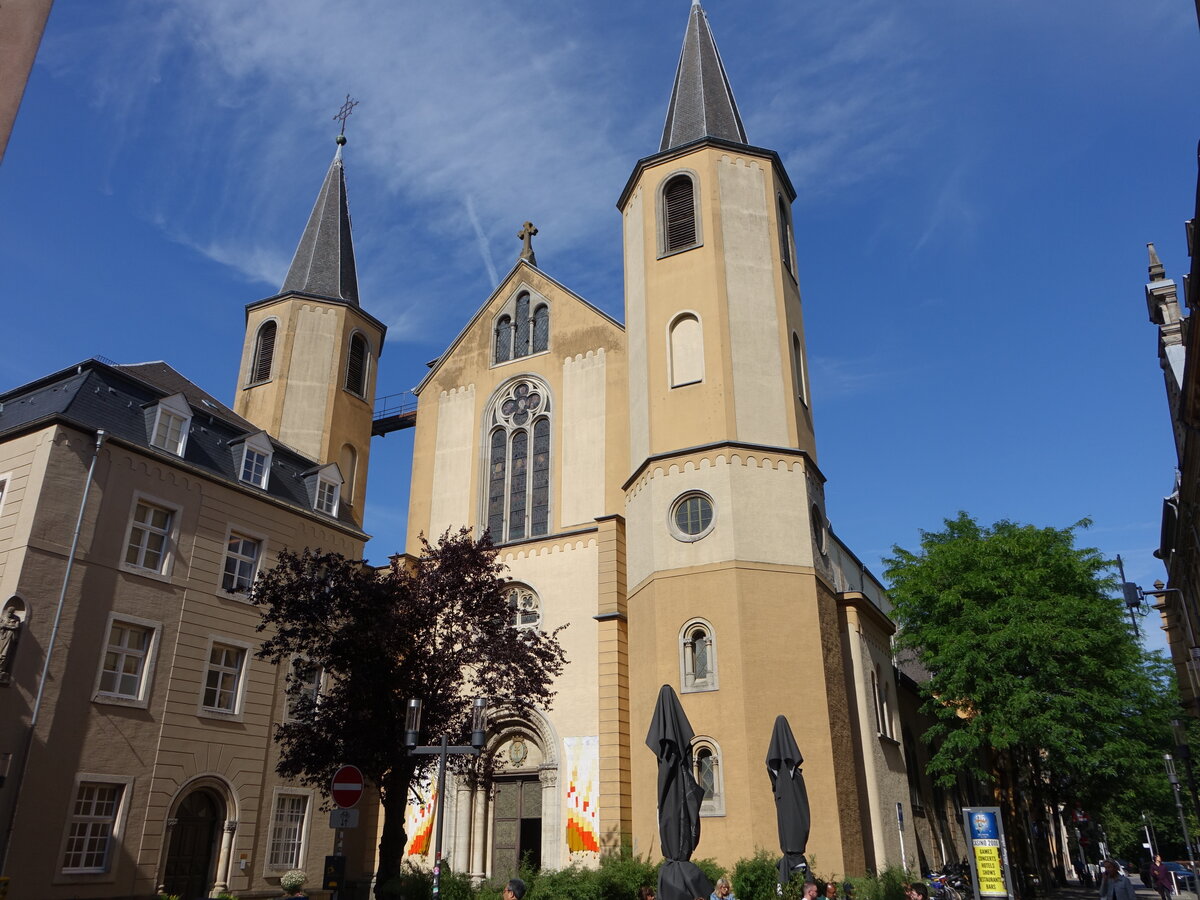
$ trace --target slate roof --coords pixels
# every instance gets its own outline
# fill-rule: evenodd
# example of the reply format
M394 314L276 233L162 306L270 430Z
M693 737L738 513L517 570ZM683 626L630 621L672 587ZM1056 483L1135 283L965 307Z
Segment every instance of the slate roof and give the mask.
M342 300L356 307L359 303L358 286L340 142L314 206L281 289L281 293L298 292L335 300Z
M238 415L162 361L127 365L111 365L92 359L0 395L0 440L59 421L90 431L103 429L110 437L135 446L150 456L160 456L173 463L193 467L240 490L261 494L319 519L331 518L313 508L303 476L321 465L272 438L273 452L267 488L258 488L239 480L240 441L262 430ZM183 458L150 445L154 408L162 398L181 393L187 400L193 415ZM346 504L339 504L338 524L363 534L348 513Z
M661 141L660 152L706 138L716 138L743 144L748 143L743 124L719 53L708 25L707 17L698 0L693 0Z

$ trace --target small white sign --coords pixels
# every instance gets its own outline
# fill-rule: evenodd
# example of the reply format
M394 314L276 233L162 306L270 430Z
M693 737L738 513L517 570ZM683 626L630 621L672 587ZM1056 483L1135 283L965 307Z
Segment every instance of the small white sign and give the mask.
M337 829L348 829L357 828L359 824L359 809L335 809L330 812L329 828Z

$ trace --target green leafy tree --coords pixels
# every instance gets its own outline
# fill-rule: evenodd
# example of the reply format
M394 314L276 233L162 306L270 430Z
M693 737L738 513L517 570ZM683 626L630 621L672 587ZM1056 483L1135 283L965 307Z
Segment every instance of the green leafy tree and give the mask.
M924 736L933 746L929 773L947 787L963 772L992 781L1007 824L1013 858L1023 871L1046 870L1047 846L1023 827L1026 821L1042 822L1041 835L1055 833L1043 811L1071 798L1094 804L1110 795L1128 771L1129 761L1147 750L1143 707L1152 691L1140 649L1124 622L1122 601L1114 596L1110 565L1096 549L1075 546L1076 533L1090 524L1085 520L1068 529L1042 528L1001 520L988 528L961 512L938 532L922 532L919 553L896 547L886 563L901 647L914 654L931 675L922 687L934 725Z
M400 874L405 842L404 815L411 784L434 760L404 753L405 704L409 698L422 698L424 735L448 735L452 745L469 741L471 701L477 697L486 697L490 705L519 711L552 703L552 685L566 662L555 633L506 627L511 617L501 570L488 537L475 540L467 529L443 535L435 546L423 540L420 558L398 558L382 573L356 560L310 550L280 553L278 564L258 578L250 599L262 609L259 630L267 633L257 656L291 668L287 681L290 720L277 727L275 738L280 747L279 773L324 790L339 764L356 764L378 789L384 816L376 884L383 886ZM319 697L310 691L314 670L325 673Z

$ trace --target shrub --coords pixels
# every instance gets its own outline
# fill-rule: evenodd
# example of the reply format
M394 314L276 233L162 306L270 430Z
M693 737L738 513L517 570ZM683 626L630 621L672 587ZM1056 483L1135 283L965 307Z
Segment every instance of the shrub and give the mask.
M735 865L732 877L733 893L740 900L775 900L778 880L777 857L766 850L759 849L753 857L739 860Z
M651 863L647 859L635 856L629 847L624 847L619 851L604 854L601 858L597 875L600 900L635 900L641 887L653 887L657 885L658 866Z

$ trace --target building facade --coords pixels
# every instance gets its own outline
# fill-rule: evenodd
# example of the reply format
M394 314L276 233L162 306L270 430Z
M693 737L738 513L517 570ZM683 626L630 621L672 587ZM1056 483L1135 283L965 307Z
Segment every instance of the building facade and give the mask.
M624 232L625 318L617 323L538 266L529 247L419 384L407 546L463 525L491 533L511 577L515 627L559 628L569 661L553 708L524 721L497 722L491 745L500 775L493 791L448 790L446 841L451 867L480 879L508 877L523 857L554 867L589 862L624 843L640 854L657 855L656 760L643 741L661 684L674 687L695 730L694 765L705 792L698 854L727 863L778 844L774 804L764 761L774 718L786 714L799 741L815 821L809 847L823 873L840 876L917 858L886 593L829 527L808 383L803 315L791 221L795 191L777 153L750 143L704 11L692 4L659 152L638 161L617 202ZM432 806L410 809L410 854L427 855ZM929 861L941 866L936 843L927 838Z
M300 660L291 670L255 659L260 613L246 599L254 577L284 547L313 547L361 559L366 538L361 522L375 377L384 328L358 306L339 148L281 294L249 306L236 413L163 363L115 365L93 359L0 395L0 714L0 809L10 898L150 897L161 891L190 898L234 891L241 897L277 897L282 873L302 868L316 878L333 846L333 833L321 819L319 793L276 776L272 726L288 716L284 690L288 677L321 682ZM372 853L352 843L353 858L368 866Z

